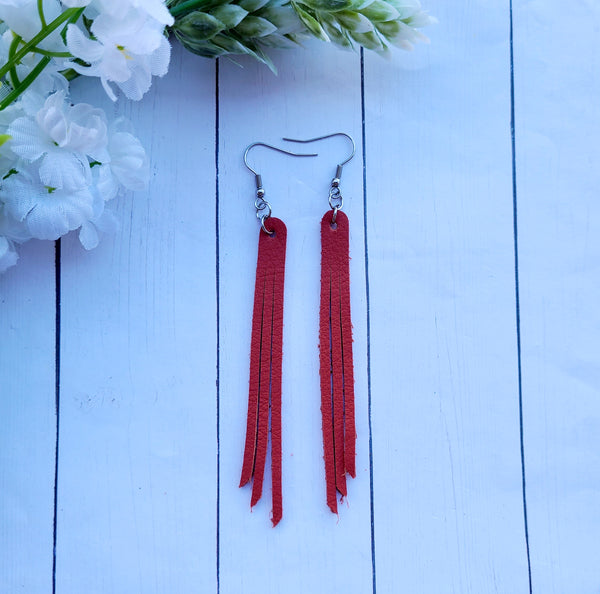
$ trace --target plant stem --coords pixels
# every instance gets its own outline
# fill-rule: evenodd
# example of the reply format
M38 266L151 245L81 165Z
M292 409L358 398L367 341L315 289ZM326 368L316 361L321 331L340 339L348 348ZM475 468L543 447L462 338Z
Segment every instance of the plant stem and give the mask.
M12 59L15 53L19 44L22 40L22 38L15 34L13 39L10 45L8 55L8 62L11 66L9 72L11 83L14 89L21 84L16 71L16 62Z
M28 42L24 44L22 48L16 53L11 60L0 69L0 79L11 69L13 63L16 64L28 53L47 37L62 24L70 20L75 16L75 21L83 11L85 7L73 8L68 9L51 22ZM48 60L50 59L46 56Z
M31 53L35 53L41 55L50 57L65 58L69 58L73 55L69 52L54 52L46 50L41 49L36 47L31 49Z
M37 0L37 4L38 12L40 18L41 24L43 28L47 26L47 25L44 14L43 7L43 0Z
M71 81L80 76L80 74L70 67L69 69L61 71L60 72L61 75L65 77L68 81Z
M0 112L7 107L21 94L25 91L43 70L51 60L51 58L45 55L29 74L21 81L20 85L8 94L0 103Z

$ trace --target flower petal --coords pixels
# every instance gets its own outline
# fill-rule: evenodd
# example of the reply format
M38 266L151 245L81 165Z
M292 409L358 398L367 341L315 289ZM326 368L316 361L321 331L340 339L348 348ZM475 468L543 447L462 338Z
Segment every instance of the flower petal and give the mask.
M89 185L91 178L89 166L88 162L84 155L58 149L50 152L44 156L39 169L40 180L45 186L72 191L80 189Z
M4 272L10 267L16 264L18 259L18 255L12 243L8 241L5 237L0 236L0 273Z
M103 58L104 48L102 44L86 37L77 25L69 24L67 31L67 47L73 55L89 63L97 62Z
M16 119L8 128L8 132L12 137L10 147L14 153L21 157L30 161L34 161L43 155L48 148L48 143L47 139L35 121L27 117L21 117Z

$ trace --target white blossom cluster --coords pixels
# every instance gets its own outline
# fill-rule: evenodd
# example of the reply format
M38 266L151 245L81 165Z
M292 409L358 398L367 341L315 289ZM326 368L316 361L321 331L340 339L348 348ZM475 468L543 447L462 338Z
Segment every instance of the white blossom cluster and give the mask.
M79 240L88 250L98 245L99 233L113 230L116 221L105 205L123 189L142 190L148 182L149 168L145 151L124 120L109 122L104 111L84 103L72 104L69 100L69 78L79 75L97 77L110 98L115 101L117 88L128 98L138 100L150 89L152 77L167 74L171 48L163 30L174 22L162 0L0 0L0 67L4 72L0 79L0 273L17 262L16 246L32 238L54 240L73 230L79 230Z

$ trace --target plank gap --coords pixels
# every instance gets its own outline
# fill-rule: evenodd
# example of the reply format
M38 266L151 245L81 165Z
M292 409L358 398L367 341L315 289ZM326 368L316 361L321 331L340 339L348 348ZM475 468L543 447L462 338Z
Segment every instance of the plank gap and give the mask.
M366 315L367 388L369 445L369 464L370 498L371 544L372 579L372 592L376 594L376 562L375 539L374 506L373 454L372 437L372 417L371 413L372 395L371 389L370 313L369 269L368 254L368 224L367 195L366 146L365 84L364 49L360 48L361 96L361 128L363 183L363 215L364 237L365 281Z
M53 540L52 563L52 594L56 594L56 572L57 528L58 502L58 481L59 459L60 415L60 351L61 335L60 331L61 327L61 241L59 237L55 242L55 411L56 419L55 442L54 467L53 508Z
M518 377L519 419L521 467L522 475L523 517L527 561L529 594L532 594L532 581L526 496L526 481L523 414L522 367L520 310L519 275L518 242L518 213L516 167L515 103L514 72L513 22L512 0L510 0L509 9L510 31L510 71L511 133L512 170L513 229L515 270L515 302L516 324L517 357Z
M220 475L220 245L219 226L220 222L219 215L219 92L219 59L215 58L215 65L215 260L216 272L215 276L216 304L216 439L217 443L216 500L216 583L217 594L220 592Z

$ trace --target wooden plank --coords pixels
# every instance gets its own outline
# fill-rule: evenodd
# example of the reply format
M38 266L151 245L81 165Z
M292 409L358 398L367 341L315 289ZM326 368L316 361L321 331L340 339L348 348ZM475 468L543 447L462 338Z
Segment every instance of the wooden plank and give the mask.
M266 473L263 497L250 513L250 488L239 489L246 420L251 324L259 226L254 209L255 188L253 176L243 166L242 155L246 145L258 140L282 146L281 136L308 138L339 131L350 133L361 144L360 56L315 43L303 51L273 53L281 74L276 77L263 66L243 59L243 69L226 61L221 61L219 90L220 102L220 310L221 314L220 423L221 476L220 485L220 573L222 593L341 592L370 592L372 583L370 530L365 289L361 154L345 166L342 185L350 228L350 241L356 387L357 449L357 478L349 481L347 503L340 506L338 517L327 509L321 430L318 345L320 277L320 220L328 208L328 189L337 164L348 152L348 142L339 137L310 146L322 155L317 159L296 159L260 148L250 153L251 163L263 177L264 186L273 207L273 215L283 220L288 228L283 349L283 521L275 528L270 527L271 491L270 471ZM296 150L310 147L291 145Z
M175 48L168 77L157 81L141 103L119 102L115 110L130 117L151 158L152 181L148 191L126 196L117 206L122 228L115 237L107 237L94 252L84 253L74 237L64 242L62 261L62 341L57 592L158 593L188 594L193 591L210 592L216 590L216 353L214 105L214 64ZM96 102L99 91L86 84L87 97Z
M430 48L421 46L412 54L396 54L390 63L366 55L366 132L369 272L371 324L371 371L377 592L529 592L522 502L515 308L510 117L510 60L508 3L471 2L465 12L448 3L432 0L426 4L441 23L427 31L433 40Z
M514 10L515 94L516 120L520 298L522 353L522 381L528 517L533 591L538 593L593 594L600 586L598 539L600 532L600 500L599 445L600 419L599 314L600 208L597 195L600 184L600 116L598 111L600 46L600 7L597 3L573 2L566 11L554 0L547 2L516 3ZM565 42L557 43L557 31Z
M0 591L45 594L52 589L55 446L56 436L55 399L55 290L54 243L33 241L20 248L20 263L0 277L0 409L2 428L0 432L0 583Z

